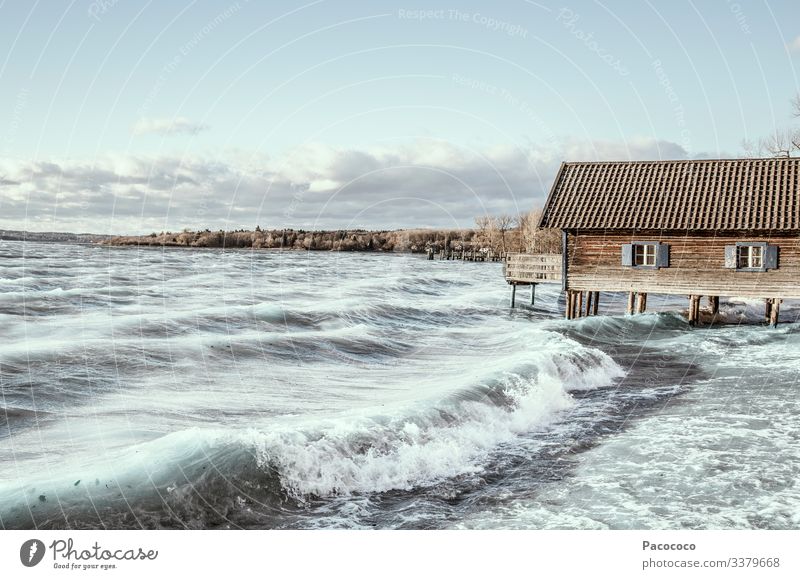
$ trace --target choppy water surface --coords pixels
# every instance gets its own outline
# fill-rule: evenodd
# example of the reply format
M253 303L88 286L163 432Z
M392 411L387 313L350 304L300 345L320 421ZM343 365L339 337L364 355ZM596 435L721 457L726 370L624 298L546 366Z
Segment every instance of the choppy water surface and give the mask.
M450 528L797 528L800 524L800 399L797 394L800 336L794 323L770 330L759 325L762 304L737 300L722 306L726 317L746 324L691 330L676 313L685 301L648 300L655 313L625 318L621 296L603 294L600 316L571 323L560 319L557 286L538 286L536 309L510 309L499 264L444 262L399 255L160 250L0 242L0 526L7 528ZM799 310L784 302L783 317L793 321Z

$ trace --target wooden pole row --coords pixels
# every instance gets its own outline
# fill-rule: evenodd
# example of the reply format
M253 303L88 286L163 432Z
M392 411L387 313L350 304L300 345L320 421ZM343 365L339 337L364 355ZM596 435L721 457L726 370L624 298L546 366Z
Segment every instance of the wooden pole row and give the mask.
M597 315L599 307L599 291L587 291L587 292L571 290L567 290L565 302L565 317L568 319L573 319L584 316Z
M626 312L629 316L635 313L645 313L647 305L647 293L641 292L630 291L628 297Z
M566 294L565 315L566 319L574 319L584 316L597 315L599 303L599 292L591 291L587 292L572 290L567 290ZM628 296L627 307L627 314L640 313L645 313L647 305L647 293L630 291ZM776 298L765 298L765 323L773 327L777 326L779 322L780 306L783 300ZM691 294L689 300L688 321L691 326L695 326L701 323L700 307L703 296ZM719 296L708 296L708 302L710 313L716 316L719 312L720 300ZM531 299L533 304L534 290L532 286L531 291Z

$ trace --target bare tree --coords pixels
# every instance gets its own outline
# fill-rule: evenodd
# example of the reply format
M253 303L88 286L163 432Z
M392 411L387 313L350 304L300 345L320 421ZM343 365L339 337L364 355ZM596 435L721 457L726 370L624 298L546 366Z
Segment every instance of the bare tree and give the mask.
M494 218L488 215L483 215L475 218L476 229L475 238L480 249L487 247L491 247L493 243L494 223Z
M511 215L504 214L495 218L494 220L496 228L500 235L500 246L501 252L506 253L506 236L508 231L511 230L516 220Z
M529 232L531 228L532 212L526 213L519 213L515 220L516 230L516 245L515 250L519 252L524 252L528 244Z
M531 252L534 246L538 231L538 223L541 217L542 210L539 208L535 208L526 214L521 214L518 222L519 224L521 243L524 251Z
M771 155L775 157L791 157L793 153L800 151L800 131L788 129L784 130L777 130L770 136L761 139L759 149L765 150Z
M776 128L772 134L766 137L760 139L756 142L747 140L743 140L741 144L746 157L760 157L770 155L774 157L783 157L788 158L800 153L800 129L794 128L780 129ZM791 99L792 116L795 118L800 118L800 93Z

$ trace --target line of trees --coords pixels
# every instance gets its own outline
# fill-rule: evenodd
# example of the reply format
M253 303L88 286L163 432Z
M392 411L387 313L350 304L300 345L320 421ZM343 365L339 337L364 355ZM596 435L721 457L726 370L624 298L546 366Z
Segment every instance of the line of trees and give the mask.
M541 230L536 227L540 214L538 210L516 216L502 215L476 217L474 229L419 229L384 231L350 230L331 230L319 231L284 229L263 230L258 225L255 230L213 231L209 230L193 231L186 229L179 233L169 232L152 233L146 236L122 236L112 238L103 242L112 245L134 245L215 248L290 249L296 250L345 251L426 252L430 250L477 251L498 253L515 252L547 253L560 252L561 240L559 232L551 230Z

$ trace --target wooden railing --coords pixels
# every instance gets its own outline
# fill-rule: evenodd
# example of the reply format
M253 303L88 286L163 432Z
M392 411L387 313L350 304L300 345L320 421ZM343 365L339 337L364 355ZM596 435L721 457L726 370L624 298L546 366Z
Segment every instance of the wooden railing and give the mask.
M562 278L562 254L540 254L508 253L504 261L504 275L507 283L553 283L560 282Z

